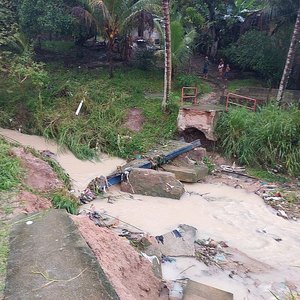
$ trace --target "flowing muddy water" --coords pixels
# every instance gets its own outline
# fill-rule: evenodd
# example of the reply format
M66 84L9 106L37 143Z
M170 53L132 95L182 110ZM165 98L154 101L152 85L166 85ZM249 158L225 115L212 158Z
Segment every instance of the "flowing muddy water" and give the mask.
M260 270L242 278L236 275L233 279L228 276L230 272L212 271L208 267L192 258L176 258L176 263L167 263L163 264L164 279L178 279L182 277L187 277L199 282L234 293L235 299L275 299L270 290L276 291L282 294L288 292L285 282L290 282L300 288L300 228L299 223L278 217L272 209L266 206L262 199L253 193L249 193L241 189L237 189L224 185L198 183L185 185L186 193L180 200L134 195L133 199L115 190L115 201L113 205L104 200L95 200L92 204L95 210L104 211L153 235L160 235L173 230L180 224L188 224L198 229L198 237L224 241L230 246L238 249L250 257L261 262ZM257 264L249 261L250 267ZM279 237L282 241L276 241ZM182 273L186 268L190 269ZM88 208L91 204L84 206Z
M63 149L54 142L38 136L23 134L17 131L0 128L0 135L14 141L18 142L24 146L28 146L38 151L47 150L53 152L56 156L55 158L60 165L70 176L74 190L77 195L86 188L89 182L96 177L102 175L107 176L117 168L115 167L125 163L125 161L121 159L102 154L99 158L99 161L95 161L87 160L83 161L76 158L69 150Z
M275 299L270 290L274 291L284 299L282 295L288 291L287 286L300 288L300 227L298 222L286 220L277 216L271 208L266 206L261 198L254 194L241 189L236 189L220 184L212 184L198 183L184 185L187 193L179 200L137 195L130 197L126 194L119 192L117 187L110 188L110 193L115 200L112 205L105 199L96 200L82 207L103 211L135 226L152 235L161 235L174 229L180 224L188 224L198 229L198 237L224 241L230 246L238 249L253 259L262 263L260 268L254 272L250 272L244 277L237 276L229 277L229 272L213 269L192 258L177 258L175 263L164 263L163 268L164 279L174 280L184 277L228 291L233 293L236 300L245 299ZM74 187L78 190L84 189L90 180L99 175L107 175L125 161L120 159L103 156L100 162L81 161L77 159L69 152L60 152L56 144L51 143L40 137L25 135L15 131L0 129L1 134L38 150L49 150L57 154L57 160L73 180ZM278 242L274 239L283 239ZM251 260L249 264L251 270Z

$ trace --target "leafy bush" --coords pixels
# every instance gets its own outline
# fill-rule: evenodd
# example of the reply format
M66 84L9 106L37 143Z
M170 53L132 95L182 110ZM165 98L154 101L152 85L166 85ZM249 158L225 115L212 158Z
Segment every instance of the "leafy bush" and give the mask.
M17 186L20 182L20 178L22 173L20 163L18 159L10 155L10 146L4 140L0 139L0 190L9 190Z
M151 49L138 49L136 53L135 59L135 63L136 67L142 70L150 70L154 68L155 64L156 57L154 56L155 52Z
M227 156L232 157L236 157L241 164L274 168L278 170L284 171L291 175L300 176L300 170L300 113L295 107L288 110L283 110L274 105L269 104L256 113L240 108L234 109L230 109L228 113L224 113L218 121L216 129L217 135L220 141L220 145Z
M59 194L61 193L57 193L52 196L52 203L55 209L65 209L71 214L77 214L78 206L79 206L77 201L65 195Z

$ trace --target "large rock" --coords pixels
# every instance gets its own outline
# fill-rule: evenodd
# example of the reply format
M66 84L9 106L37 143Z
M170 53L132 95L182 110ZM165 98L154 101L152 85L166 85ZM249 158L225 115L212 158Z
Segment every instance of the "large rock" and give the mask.
M164 165L163 168L165 171L170 172L174 174L176 179L183 182L194 183L204 179L208 174L208 167L205 165L193 165L186 167L180 167L169 164L168 165Z
M202 109L198 107L183 107L180 108L178 117L177 121L177 125L179 133L180 133L190 128L194 128L202 132L208 140L215 141L217 140L214 134L214 127L216 123L219 112L215 110Z
M125 192L146 195L157 197L163 197L176 199L180 199L184 192L184 187L182 183L176 179L174 174L167 172L157 171L149 169L135 168L132 169L126 182L122 182L121 187L121 191Z

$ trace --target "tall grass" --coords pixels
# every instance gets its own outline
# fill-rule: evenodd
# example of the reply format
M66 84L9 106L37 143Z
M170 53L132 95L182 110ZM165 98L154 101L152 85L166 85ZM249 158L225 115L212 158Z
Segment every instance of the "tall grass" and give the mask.
M216 131L220 141L220 145L224 152L229 157L235 157L241 164L274 168L278 169L292 175L300 176L300 111L295 108L284 110L274 105L270 104L261 109L256 113L240 108L230 108L229 112L222 115L217 124Z
M23 102L23 109L30 112L30 120L21 120L24 132L42 135L54 139L60 144L67 147L80 159L92 159L98 150L126 158L130 156L135 152L145 152L155 143L173 137L176 131L176 122L178 107L176 103L170 104L168 116L161 112L161 103L159 99L146 99L144 93L155 93L163 91L163 72L154 71L145 71L133 69L117 70L113 79L109 79L107 70L66 69L59 65L48 65L47 70L49 74L50 82L42 91L40 97L33 96L31 91L27 95L26 91L31 88L27 85L20 89L15 85L4 80L6 88L2 89L0 84L0 99L2 96L4 101L0 102L0 108L14 116L18 117L18 106ZM145 120L142 130L138 134L123 127L126 117L126 112L132 108L139 108L143 113ZM83 98L85 100L79 116L75 116L76 109Z
M21 175L22 173L20 164L19 160L11 155L10 154L10 145L5 142L4 140L0 139L0 191L3 190L9 190L17 186L20 182Z

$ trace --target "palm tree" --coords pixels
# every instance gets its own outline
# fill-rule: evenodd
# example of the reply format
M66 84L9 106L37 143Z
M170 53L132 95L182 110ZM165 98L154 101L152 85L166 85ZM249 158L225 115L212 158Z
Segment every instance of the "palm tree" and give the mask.
M171 47L171 38L170 17L170 9L169 0L162 0L163 15L164 21L165 50L165 54L164 83L164 94L162 104L162 108L164 112L166 110L167 102L168 102L171 89L172 66Z
M285 66L281 80L277 96L277 102L280 106L282 104L282 100L284 91L287 85L292 69L293 63L295 58L297 45L299 41L300 37L300 7L299 5L297 17L292 37L287 57Z
M113 75L113 49L117 38L121 35L127 35L136 23L136 20L140 15L142 11L156 12L159 8L157 4L159 0L89 0L85 0L88 7L85 11L85 16L84 18L87 25L95 23L98 29L98 31L102 33L107 41L107 50L109 65L109 72L111 78Z

